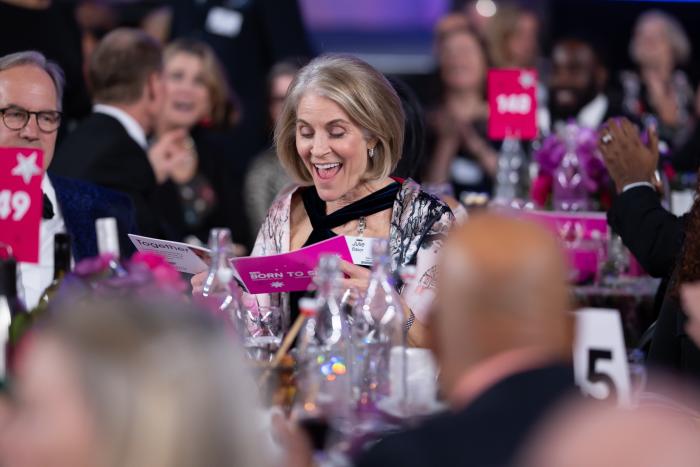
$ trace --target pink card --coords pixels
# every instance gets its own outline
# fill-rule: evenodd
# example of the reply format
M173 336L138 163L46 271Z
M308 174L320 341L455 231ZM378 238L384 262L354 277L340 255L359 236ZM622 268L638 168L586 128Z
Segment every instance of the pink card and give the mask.
M37 263L39 259L39 238L43 200L41 186L43 175L43 151L35 148L0 148L0 242L11 246L14 257L19 261Z
M489 106L488 135L490 139L501 140L510 136L523 140L531 140L537 136L536 113L537 71L529 69L493 69L488 71L488 98Z
M322 254L331 253L337 254L340 258L352 263L352 258L345 236L338 236L292 252L264 257L247 257L235 258L231 260L242 281L251 294L298 291L306 291L310 284L319 259Z

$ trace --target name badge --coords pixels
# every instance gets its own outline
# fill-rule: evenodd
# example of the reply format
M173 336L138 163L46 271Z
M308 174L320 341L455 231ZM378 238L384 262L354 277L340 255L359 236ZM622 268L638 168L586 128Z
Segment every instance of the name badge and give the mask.
M232 38L237 36L240 32L243 20L243 15L237 11L232 10L220 7L213 7L209 12L206 19L205 28L208 32L221 36Z
M372 251L372 247L374 240L373 238L363 237L346 236L348 247L354 263L355 265L368 266L372 266L373 262Z

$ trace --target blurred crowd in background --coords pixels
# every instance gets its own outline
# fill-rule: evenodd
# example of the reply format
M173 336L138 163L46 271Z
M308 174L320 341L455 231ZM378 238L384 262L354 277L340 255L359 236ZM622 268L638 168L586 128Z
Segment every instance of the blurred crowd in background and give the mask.
M0 56L36 49L64 69L66 84L58 117L46 109L31 111L12 101L3 109L0 136L36 132L37 147L44 147L53 184L48 199L60 207L68 234L83 235L70 216L115 217L122 235L133 230L145 236L204 245L213 229L235 243L235 256L267 256L296 250L340 235L390 237L372 271L337 259L327 281L366 296L378 270L386 276L387 297L399 303L402 341L435 358L441 371L429 378L448 411L424 424L420 416L353 459L361 466L407 465L685 467L700 463L697 440L700 409L692 384L700 367L700 288L682 286L700 279L699 203L689 218L673 217L661 207L656 190L695 189L700 161L700 94L696 60L700 6L623 1L271 0L0 0ZM148 264L177 299L172 303L150 289L142 297L56 302L56 310L22 342L16 384L0 401L0 456L16 467L113 466L153 467L313 465L313 447L295 422L262 407L250 370L223 323L183 302L185 292L203 293L213 280L232 284L227 253L214 242L211 270L195 275L190 288L178 275L149 255L127 265L102 264L124 286ZM568 124L602 132L594 138L619 193L607 221L650 274L664 278L653 311L663 317L658 348L670 349L666 364L686 377L682 384L661 378L648 387L655 397L634 400L641 410L626 411L578 400L570 364L574 330L568 267L557 239L541 227L522 220L481 212L468 219L464 206L473 194L494 196L506 143L488 138L487 75L492 68L528 69L537 72L537 138L524 144L525 167L546 138ZM87 202L74 212L63 196L68 190L59 177L89 182L130 196L134 218L120 219L122 197L96 192L120 213L98 216ZM0 60L7 82L39 83L60 95L61 85L41 56L28 54L19 63ZM277 305L228 290L227 303L253 314ZM312 120L319 115L352 115L345 144L333 142L335 126ZM293 291L292 322L313 327ZM75 262L98 255L92 230L88 250L72 249ZM45 200L41 261L50 256L48 219ZM356 138L361 118L378 129L371 137ZM345 179L382 171L375 186ZM18 281L12 262L12 275L0 274L5 293ZM339 56L317 58L327 52L349 53L365 61ZM404 265L419 268L396 283ZM308 188L288 190L306 175ZM315 142L311 129L330 129ZM20 265L25 283L37 279ZM340 380L347 368L331 367ZM333 90L352 102L345 108ZM359 197L342 207L348 193ZM123 258L134 249L123 242ZM325 465L347 465L324 457ZM328 149L321 158L314 143ZM661 152L660 163L647 154Z
M295 71L320 52L337 51L356 54L400 82L417 110L413 166L402 176L410 176L439 193L448 193L458 199L467 192L492 193L500 142L487 139L486 73L490 67L530 67L538 70L538 126L543 137L559 122L574 118L584 126L596 127L612 115L624 115L643 125L656 124L669 151L667 169L672 184L693 187L700 136L694 129L698 106L692 62L692 41L683 25L693 21L693 8L678 6L657 10L631 2L497 2L423 2L360 2L351 8L341 2L195 1L103 1L10 1L0 3L2 25L0 54L35 48L59 63L67 74L63 121L57 145L58 153L53 172L101 182L99 175L81 174L60 156L83 140L68 136L93 109L89 66L96 44L109 31L121 26L140 27L166 47L164 109L147 138L151 151L172 141L192 154L192 162L147 188L116 179L112 186L126 191L149 190L155 214L141 232L173 240L206 241L206 233L215 225L230 226L242 251L250 251L261 221L278 190L288 181L273 156L271 136L274 121L280 111L282 97ZM185 133L161 141L174 128Z

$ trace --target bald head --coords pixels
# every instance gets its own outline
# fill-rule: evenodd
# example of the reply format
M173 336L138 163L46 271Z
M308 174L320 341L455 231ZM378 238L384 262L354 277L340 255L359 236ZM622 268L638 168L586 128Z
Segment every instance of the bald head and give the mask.
M554 358L562 358L571 352L571 319L567 312L569 308L569 294L566 281L567 267L560 248L555 238L542 227L528 221L488 214L472 217L465 225L452 232L442 251L439 276L438 307L436 314L436 339L446 379L457 378L475 364L491 356L510 350L536 347Z

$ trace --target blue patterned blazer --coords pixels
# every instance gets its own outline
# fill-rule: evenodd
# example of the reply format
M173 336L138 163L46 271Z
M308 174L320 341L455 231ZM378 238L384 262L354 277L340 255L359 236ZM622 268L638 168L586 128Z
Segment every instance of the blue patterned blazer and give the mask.
M73 255L76 261L98 254L95 220L104 217L113 217L117 219L121 252L123 257L129 257L134 251L133 245L126 235L130 233L138 233L136 225L134 210L130 199L125 195L87 182L55 176L49 173L49 177L54 188L67 230L71 237Z

